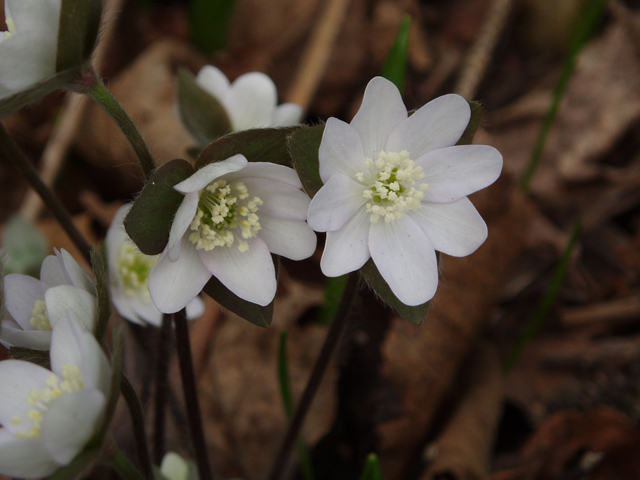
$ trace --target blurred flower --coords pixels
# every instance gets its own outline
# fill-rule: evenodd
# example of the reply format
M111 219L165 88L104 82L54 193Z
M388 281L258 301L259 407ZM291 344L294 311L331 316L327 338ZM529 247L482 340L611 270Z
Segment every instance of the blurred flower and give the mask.
M186 195L174 217L167 246L149 275L149 288L152 300L161 312L170 313L178 311L190 302L202 289L212 275L237 296L250 302L265 306L273 300L276 290L276 277L271 252L297 261L309 257L315 251L316 237L305 221L309 203L309 197L300 190L301 184L297 174L291 168L269 163L248 163L244 156L236 155L226 160L207 165L185 180L175 185L174 190Z
M296 104L288 103L277 106L277 93L275 83L266 75L259 72L252 72L241 75L231 84L225 75L218 68L211 66L206 66L201 69L195 81L218 100L224 107L230 119L232 131L238 131L259 128L296 125L301 121L303 113L302 107Z
M133 204L126 204L119 209L106 235L105 243L109 265L109 274L111 286L111 296L114 305L122 317L134 323L141 324L147 323L156 326L160 326L162 319L162 314L154 305L149 294L148 281L149 274L158 260L158 255L153 256L145 255L137 248L124 229L123 220ZM201 316L204 311L204 304L201 298L195 297L187 306L187 318L193 319Z
M92 334L75 322L68 319L61 319L54 327L50 351L51 371L32 363L19 360L7 360L0 362L0 425L0 473L11 477L36 478L48 476L61 467L70 463L94 434L103 417L110 392L111 368L104 353Z
M4 319L0 328L0 343L6 346L18 346L43 350L47 350L51 341L51 331L56 322L70 314L73 319L83 323L87 329L92 330L96 320L96 307L95 288L92 281L68 252L63 249L45 258L41 267L40 280L22 274L10 274L3 278L5 306L12 319Z
M459 95L446 95L431 101L409 117L398 89L388 80L378 77L371 80L366 89L361 107L350 125L332 117L327 121L319 151L320 176L324 184L310 203L308 223L316 231L328 232L321 263L325 275L334 277L359 269L371 258L395 295L406 305L418 305L432 299L439 281L435 250L454 256L466 256L476 250L487 238L487 226L466 196L493 183L499 177L502 167L502 155L492 147L479 145L455 146L470 121L470 106Z
M189 464L181 456L174 452L167 452L161 461L160 472L167 480L189 480Z

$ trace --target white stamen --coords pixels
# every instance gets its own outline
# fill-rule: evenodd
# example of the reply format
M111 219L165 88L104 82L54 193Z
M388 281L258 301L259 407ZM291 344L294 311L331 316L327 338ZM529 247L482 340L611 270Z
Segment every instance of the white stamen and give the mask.
M128 298L136 298L146 303L150 303L151 300L148 288L148 277L150 272L159 259L159 256L150 256L142 253L133 242L123 242L120 249L115 265L115 267L120 277L123 291Z
M38 330L45 331L51 331L52 329L49 320L45 301L41 300L35 300L34 305L29 322L31 326Z

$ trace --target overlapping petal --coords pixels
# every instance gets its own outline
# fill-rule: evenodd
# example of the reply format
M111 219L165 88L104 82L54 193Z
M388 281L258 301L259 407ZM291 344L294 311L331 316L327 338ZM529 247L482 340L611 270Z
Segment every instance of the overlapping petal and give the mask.
M360 268L371 258L369 247L369 237L370 223L369 216L363 205L360 210L353 215L342 228L336 231L327 232L325 246L321 261L321 268L324 274L330 277L340 276Z
M198 192L204 188L215 179L228 173L238 171L247 165L248 161L243 155L235 155L222 162L211 163L200 169L188 178L174 186L174 189L184 194Z
M340 173L353 179L357 173L365 170L365 157L362 139L360 135L356 129L350 125L333 117L328 119L324 131L318 154L319 160L319 168L320 176L323 182L327 183L330 177L336 173Z
M314 230L322 232L328 232L337 230L343 227L347 222L365 203L362 194L363 186L351 178L339 173L331 176L325 184L316 194L312 200L309 207L308 218L308 223Z
M240 76L232 84L224 102L228 107L233 130L237 131L270 126L270 122L277 103L277 96L275 84L267 75L259 72L251 72Z
M262 214L260 214L260 237L266 244L270 252L294 260L301 260L309 257L314 253L316 246L316 236L313 230L304 222L292 220L285 220Z
M297 188L277 182L265 179L247 178L242 181L247 187L250 193L250 197L258 197L264 202L259 208L260 213L287 220L291 220L304 221L307 217L310 200L306 194Z
M25 275L15 274L9 274L4 279L4 295L7 309L15 321L25 330L33 330L34 328L30 323L36 300L44 301L48 285L41 281Z
M44 443L41 438L33 439L18 439L14 436L5 428L0 428L0 474L16 478L40 478L45 477L53 473L59 466L49 454L45 448Z

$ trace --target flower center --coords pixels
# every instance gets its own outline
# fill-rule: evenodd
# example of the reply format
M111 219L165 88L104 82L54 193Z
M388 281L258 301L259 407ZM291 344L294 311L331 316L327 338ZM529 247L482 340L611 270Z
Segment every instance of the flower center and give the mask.
M2 33L2 39L6 39L7 38L12 34L17 33L16 27L12 17L7 17L5 20L7 27L7 31L3 32Z
M366 210L370 215L370 223L377 223L380 218L384 218L385 222L392 222L403 217L405 212L421 209L420 201L424 196L424 192L429 186L425 183L417 183L425 176L422 167L415 167L414 161L410 159L408 151L404 150L399 153L381 151L375 161L369 158L365 160L366 171L356 173L356 179L366 187L361 195L368 200L366 204Z
M150 272L158 260L159 256L151 256L143 254L132 242L123 242L115 266L121 280L122 287L126 296L130 298L136 297L147 303L151 302L148 286L148 278Z
M231 247L237 238L239 251L244 252L248 250L249 246L245 240L254 237L261 228L257 214L258 208L264 202L258 197L250 198L246 185L242 182L238 182L228 185L225 180L218 180L211 183L199 193L199 201L197 211L190 225L191 233L188 238L198 249L211 250L216 247Z
M62 370L62 378L55 374L53 374L47 378L45 387L40 390L35 389L31 391L26 400L27 404L31 407L24 418L17 415L11 416L11 423L16 426L25 426L16 432L16 438L31 439L40 437L42 432L42 422L45 414L53 400L65 394L82 390L84 386L83 380L80 373L80 369L76 365L66 364Z
M38 330L45 331L51 331L52 329L49 320L45 301L41 300L35 300L34 305L29 322L31 326Z

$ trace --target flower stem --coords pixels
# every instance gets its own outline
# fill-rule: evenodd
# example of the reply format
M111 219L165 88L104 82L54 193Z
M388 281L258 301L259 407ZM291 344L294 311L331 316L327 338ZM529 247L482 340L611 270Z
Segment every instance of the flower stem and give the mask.
M146 178L149 178L155 169L155 163L151 153L143 139L138 129L121 105L106 87L101 79L98 77L96 84L86 93L107 112L116 123L127 138L135 152L142 167Z
M142 467L145 480L153 480L153 472L148 447L145 431L143 411L136 393L133 387L127 378L123 374L121 384L121 392L129 410L132 420L132 426L136 445L140 463Z
M172 321L172 316L164 313L161 326L158 332L158 345L156 351L156 384L154 414L154 419L153 456L155 464L160 464L165 451L165 427L167 390L168 386L167 380L170 354Z
M200 480L212 480L212 475L207 453L207 448L204 433L196 386L191 349L189 338L189 334L185 310L184 309L179 312L174 314L173 317L175 328L177 351L182 380L183 390L189 426L195 452L199 475Z
M113 446L116 450L115 456L108 461L108 465L114 469L122 479L129 480L143 480L144 478L141 472L137 469L115 444L113 441Z
M284 474L291 452L312 402L316 394L333 352L349 319L349 313L352 302L357 292L358 280L358 271L350 273L332 323L302 396L296 409L269 476L267 480L279 480Z
M89 264L91 264L90 246L76 227L69 213L57 198L51 189L42 182L36 169L16 144L8 133L4 126L0 122L0 154L12 162L18 169L54 215L67 234L82 254Z

